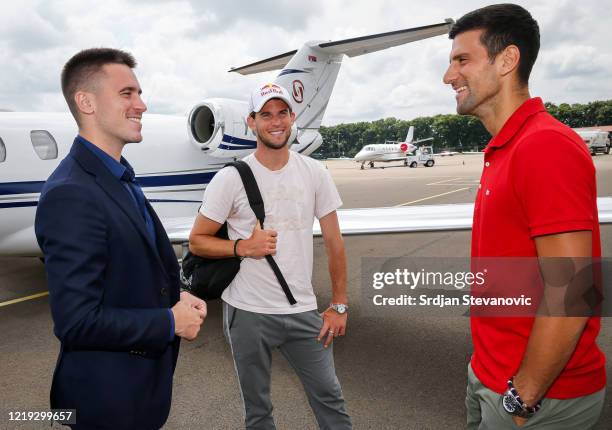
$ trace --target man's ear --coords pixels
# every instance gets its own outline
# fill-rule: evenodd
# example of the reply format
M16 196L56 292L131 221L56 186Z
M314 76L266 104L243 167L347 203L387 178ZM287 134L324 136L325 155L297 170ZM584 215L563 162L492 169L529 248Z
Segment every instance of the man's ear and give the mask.
M93 114L95 110L94 107L94 96L92 93L81 91L77 91L74 96L75 103L79 111L83 114L89 115Z
M520 52L519 48L515 45L509 45L499 54L501 62L500 65L500 72L503 77L514 71L518 68L520 60Z
M255 120L252 115L248 115L247 118L246 117L248 127L252 130L253 133L255 133L255 128L256 130L255 124Z
M295 112L293 111L292 110L290 115L291 117L291 123L293 124L295 122L296 116Z

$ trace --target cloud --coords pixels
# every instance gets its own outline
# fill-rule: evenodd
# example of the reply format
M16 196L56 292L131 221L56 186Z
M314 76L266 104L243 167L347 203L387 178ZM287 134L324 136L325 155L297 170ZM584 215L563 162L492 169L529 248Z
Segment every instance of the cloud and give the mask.
M129 50L140 62L136 71L151 113L184 114L195 104L208 97L244 98L256 84L275 78L276 72L247 76L227 72L231 66L240 66L298 48L307 40L338 40L442 22L446 17L458 18L470 10L487 5L486 1L470 0L459 3L449 0L429 4L390 0L373 2L364 0L324 2L320 0L297 2L288 0L248 2L233 0L203 2L194 0L165 1L137 0L131 2L108 0L104 3L80 0L62 0L56 1L24 0L16 4L5 2L0 6L0 54L4 69L0 77L0 107L17 110L66 111L59 87L59 75L64 62L81 49L97 46L110 46ZM345 58L323 122L327 125L392 116L405 119L455 111L453 94L441 81L448 59L451 43L445 36L434 38L359 57ZM583 102L612 96L610 80L606 76L612 61L607 44L609 29L605 16L610 16L612 6L603 0L530 2L521 0L539 22L542 30L542 48L530 82L533 93L551 101Z
M64 21L60 19L53 19L54 13L48 11L44 4L39 6L26 1L24 5L16 3L4 3L0 15L0 44L13 56L31 52L40 52L59 45L65 41L66 35ZM24 6L29 13L24 13Z
M196 13L200 13L203 17L202 22L206 23L214 28L225 28L230 27L240 22L257 23L269 28L277 27L289 31L304 29L308 24L309 19L321 13L324 6L322 0L313 0L306 2L298 2L290 0L265 0L253 1L231 0L220 0L204 2L193 0L190 3Z

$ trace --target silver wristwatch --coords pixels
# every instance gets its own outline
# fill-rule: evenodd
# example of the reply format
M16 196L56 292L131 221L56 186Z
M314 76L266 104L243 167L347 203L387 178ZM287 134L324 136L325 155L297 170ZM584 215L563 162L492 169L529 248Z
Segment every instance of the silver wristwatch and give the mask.
M330 305L330 309L331 308L337 312L339 314L343 314L347 312L348 310L348 306L347 304L339 303L331 303Z

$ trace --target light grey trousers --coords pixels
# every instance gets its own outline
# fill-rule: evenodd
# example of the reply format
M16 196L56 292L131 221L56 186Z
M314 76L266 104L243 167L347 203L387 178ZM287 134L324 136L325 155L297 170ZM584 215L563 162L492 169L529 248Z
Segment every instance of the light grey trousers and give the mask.
M468 369L468 378L467 393L465 402L467 411L467 430L515 430L519 429L528 430L588 430L593 429L599 418L603 407L605 395L605 388L593 394L577 398L564 400L552 399L543 399L541 409L522 426L516 425L509 414L503 408L501 395L485 387L478 379L469 364Z
M350 417L347 413L341 387L335 372L332 347L324 348L323 343L316 340L324 321L316 310L294 314L279 315L255 313L235 308L224 302L223 306L224 320L224 333L231 348L245 410L245 429L275 429L272 413L273 408L270 399L271 349L278 348L301 380L320 429L331 430L343 430L352 428Z

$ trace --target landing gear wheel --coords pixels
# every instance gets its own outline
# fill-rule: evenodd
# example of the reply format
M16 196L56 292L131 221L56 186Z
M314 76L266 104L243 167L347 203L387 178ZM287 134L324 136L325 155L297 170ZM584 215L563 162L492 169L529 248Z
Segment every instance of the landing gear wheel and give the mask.
M370 162L369 165L370 168L374 168L374 163L372 162Z

